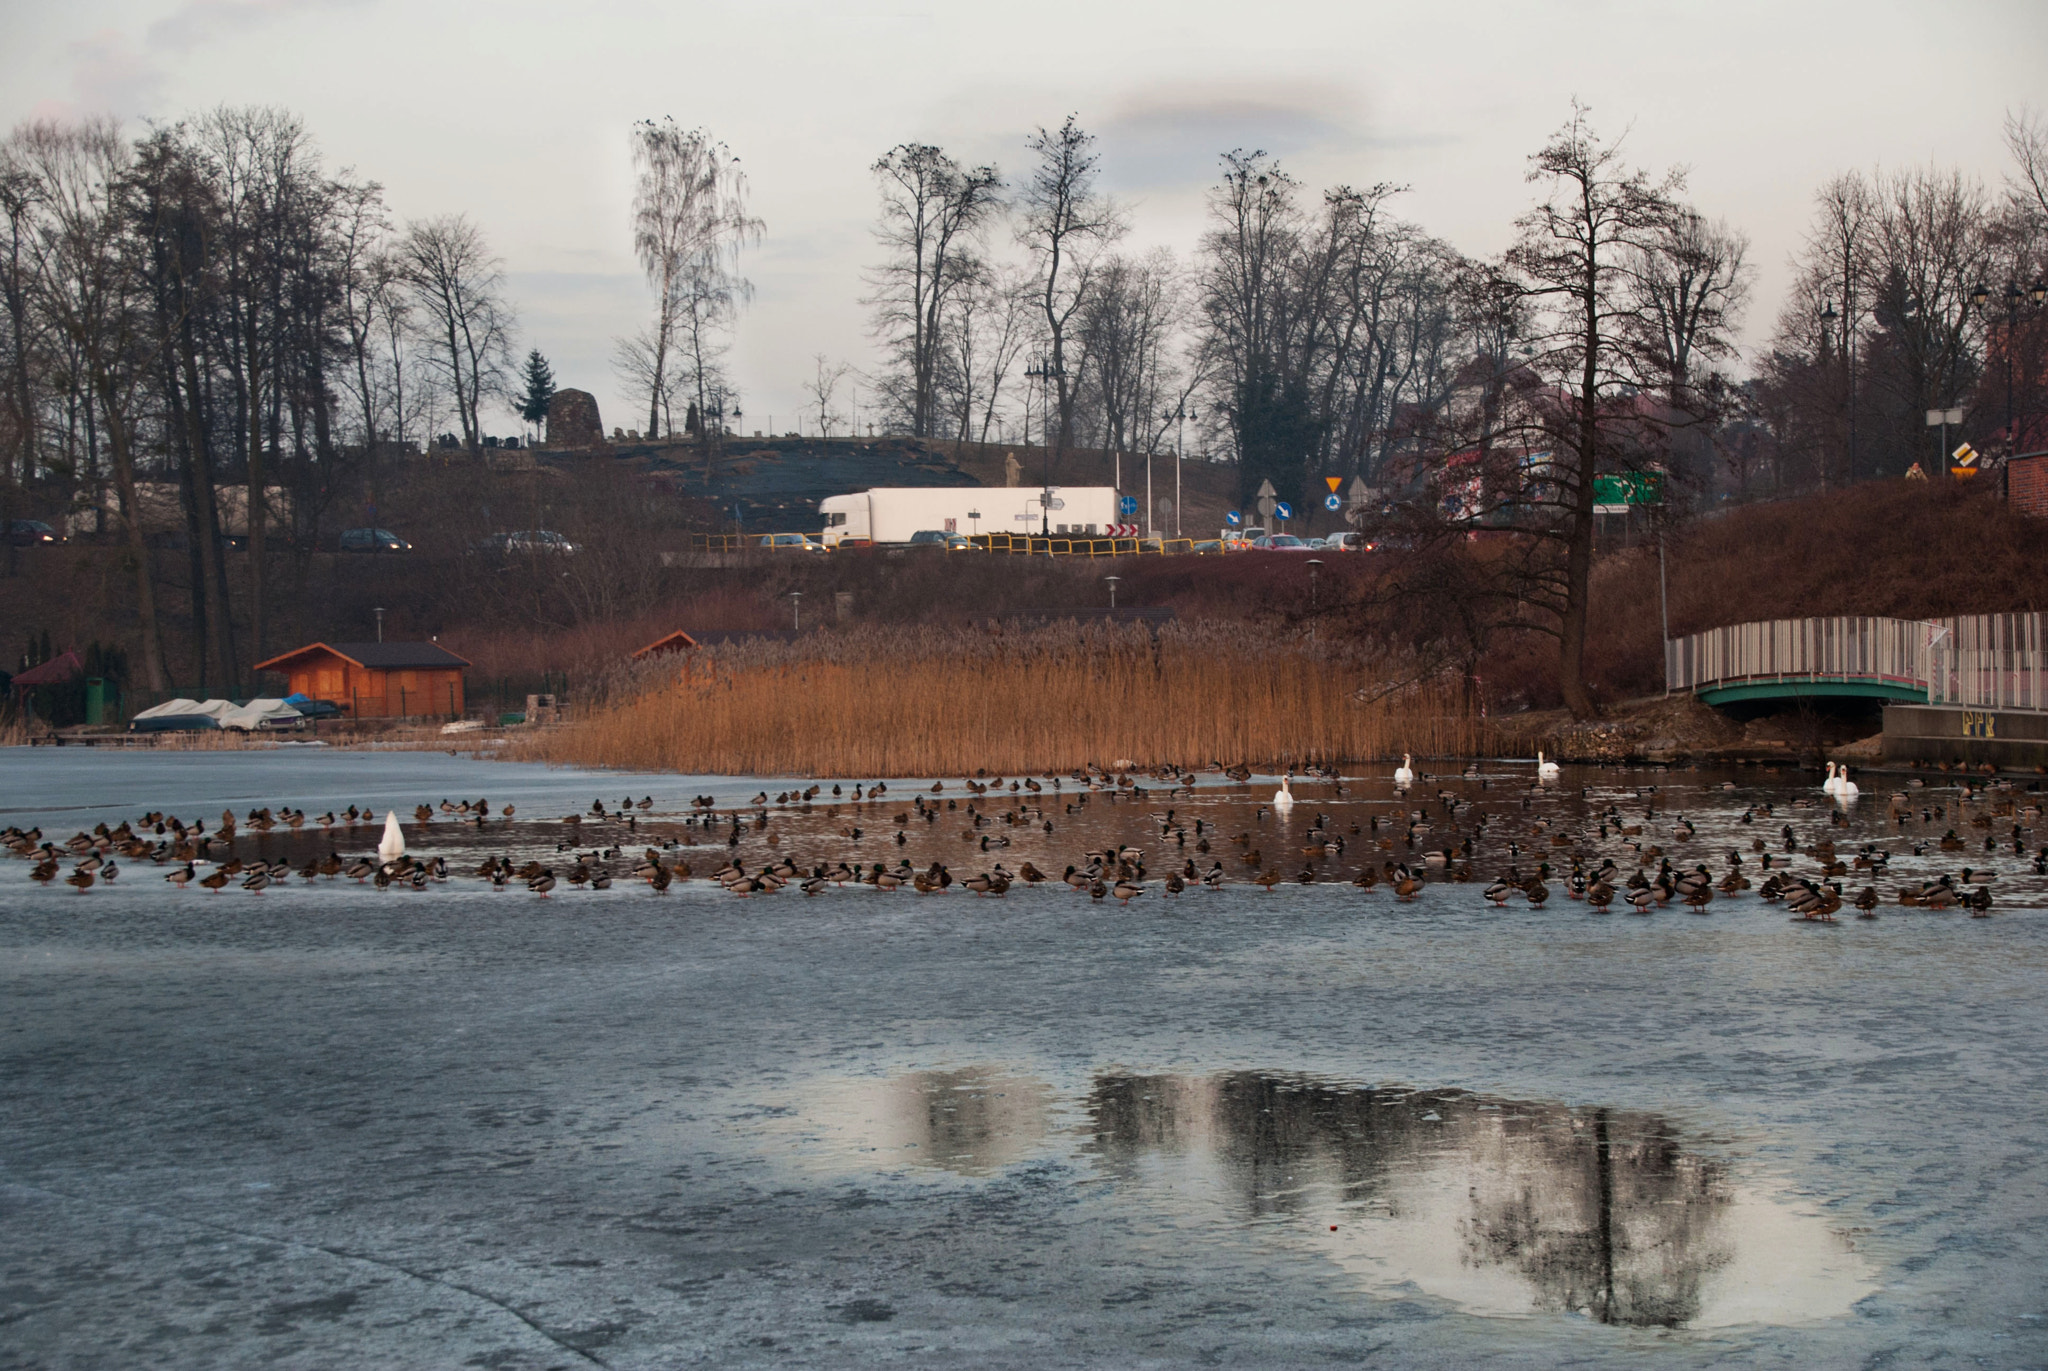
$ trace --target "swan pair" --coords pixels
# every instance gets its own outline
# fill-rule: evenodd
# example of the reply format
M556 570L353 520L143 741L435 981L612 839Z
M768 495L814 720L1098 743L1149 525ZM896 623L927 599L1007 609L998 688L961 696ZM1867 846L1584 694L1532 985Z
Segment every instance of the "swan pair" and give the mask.
M1849 769L1846 764L1840 765L1839 770L1836 763L1830 761L1827 765L1828 778L1822 785L1823 792L1840 799L1853 798L1860 794L1860 789L1849 777Z

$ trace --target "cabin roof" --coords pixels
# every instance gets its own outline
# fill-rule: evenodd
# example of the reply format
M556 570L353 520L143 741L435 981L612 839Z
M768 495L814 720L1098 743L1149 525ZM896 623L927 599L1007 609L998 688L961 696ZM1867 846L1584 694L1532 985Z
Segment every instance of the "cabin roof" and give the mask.
M357 666L371 670L460 669L471 663L433 642L315 642L256 664L253 670L284 671L312 656L325 653L342 658Z

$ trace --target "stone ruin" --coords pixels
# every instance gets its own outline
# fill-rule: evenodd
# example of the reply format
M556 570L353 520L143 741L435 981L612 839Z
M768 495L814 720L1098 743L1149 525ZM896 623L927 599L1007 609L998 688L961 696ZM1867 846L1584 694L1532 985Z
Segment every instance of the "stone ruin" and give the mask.
M554 448L601 448L607 446L596 400L591 393L573 389L562 389L554 392L549 402L547 418L547 446Z

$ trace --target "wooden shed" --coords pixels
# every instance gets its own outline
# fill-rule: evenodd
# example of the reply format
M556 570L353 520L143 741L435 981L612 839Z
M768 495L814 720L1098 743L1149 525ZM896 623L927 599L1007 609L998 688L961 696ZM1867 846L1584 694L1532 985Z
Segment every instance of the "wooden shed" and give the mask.
M683 630L676 630L635 651L631 655L633 660L643 660L649 657L687 650L698 646L697 640Z
M463 672L470 662L432 642L316 642L257 664L254 669L286 675L292 693L336 702L354 717L462 716L465 709Z

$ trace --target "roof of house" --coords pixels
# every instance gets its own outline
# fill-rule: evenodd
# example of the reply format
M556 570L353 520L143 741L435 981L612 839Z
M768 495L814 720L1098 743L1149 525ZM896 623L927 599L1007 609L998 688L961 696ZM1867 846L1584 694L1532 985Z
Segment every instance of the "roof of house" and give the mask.
M45 662L13 676L11 684L17 688L59 684L74 679L83 674L83 662L76 649L70 649Z
M300 659L319 652L326 652L343 658L360 667L373 670L458 669L471 665L467 660L432 642L315 642L254 665L253 670L282 671Z
M699 641L686 632L680 629L667 634L630 654L635 661L652 655L696 647Z

